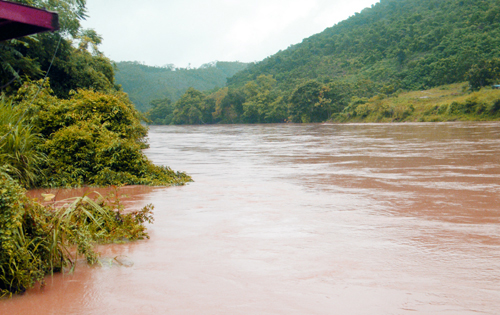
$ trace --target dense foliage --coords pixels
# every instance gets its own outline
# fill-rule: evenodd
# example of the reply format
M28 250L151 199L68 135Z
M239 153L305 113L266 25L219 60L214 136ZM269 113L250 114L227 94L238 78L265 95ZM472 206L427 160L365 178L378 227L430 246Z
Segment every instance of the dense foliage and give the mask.
M500 23L500 2L496 0L383 0L322 32L248 67L229 78L227 87L211 95L207 95L207 99L213 98L215 94L226 96L219 101L223 108L232 108L229 120L217 110L211 112L215 119L202 123L282 122L286 121L301 122L313 122L324 121L337 116L350 104L355 104L364 98L369 99L379 94L383 97L404 90L420 90L448 84L469 81L471 90L477 90L485 86L500 83ZM260 86L263 76L272 81L271 85ZM166 120L171 123L190 123L182 119L177 121ZM205 111L210 111L211 106L205 106Z
M204 124L227 123L271 123L294 122L317 122L326 120L349 104L352 97L356 95L361 95L369 97L375 95L375 89L372 81L362 80L353 83L333 81L326 84L316 80L309 80L302 83L293 90L290 95L285 94L279 87L276 80L270 75L262 75L238 88L226 87L211 93L203 93L191 88L174 104L168 99L156 100L151 103L153 108L145 114L152 124Z
M79 90L73 93L69 99L61 99L54 96L47 83L40 91L37 84L25 83L11 99L12 105L4 105L3 116L11 117L9 124L4 125L1 135L7 135L0 147L0 160L10 167L10 173L27 186L58 187L72 187L86 185L96 186L134 184L162 185L181 184L191 179L183 173L175 173L167 167L156 166L141 152L146 146L147 129L140 122L142 116L129 101L126 94L118 91L106 93L88 90ZM13 126L16 118L22 114L24 118L14 132L10 132L9 126ZM15 137L28 143L14 146L9 143L16 143ZM38 170L38 176L30 175Z
M473 65L467 74L467 78L469 83L472 90L477 90L484 86L493 85L498 85L500 78L500 59L496 58L493 58L488 60L482 60L477 64Z
M147 128L140 123L143 117L114 82L114 65L97 49L102 40L94 30L81 30L79 20L85 16L85 0L18 0L24 4L42 6L60 13L62 31L55 34L40 34L0 43L0 291L0 297L22 292L40 282L42 286L44 275L69 267L73 268L78 257L84 256L89 263L96 263L98 255L94 250L94 244L147 238L144 222L152 222L152 206L148 205L139 211L123 214L123 208L116 199L80 197L68 202L64 206L42 205L26 196L25 187L70 187L88 185L96 186L133 184L162 185L182 184L191 180L186 174L175 172L165 166L156 166L141 152L146 146Z
M98 47L103 40L94 30L80 29L80 20L85 17L85 0L19 0L15 2L56 10L60 14L61 31L57 33L44 33L0 43L0 81L2 94L0 105L0 162L9 166L8 173L26 187L41 186L61 186L143 184L155 185L182 184L190 179L185 174L175 173L167 167L154 166L141 151L145 146L147 130L140 122L143 117L134 107L127 97L114 83L114 64L100 52ZM47 80L41 80L47 74Z
M176 68L171 65L163 67L154 67L143 65L137 62L117 62L116 80L129 95L131 100L139 111L147 111L155 106L150 101L167 98L175 102L191 87L201 91L211 90L225 86L228 78L246 67L246 63L236 62L215 62L204 65L197 69L187 68Z

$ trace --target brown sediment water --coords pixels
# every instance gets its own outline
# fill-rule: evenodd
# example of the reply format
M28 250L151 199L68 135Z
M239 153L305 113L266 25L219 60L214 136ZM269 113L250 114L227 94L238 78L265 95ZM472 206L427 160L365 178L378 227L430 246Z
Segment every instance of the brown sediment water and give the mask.
M126 206L139 208L149 203L155 204L155 223L149 226L150 240L100 247L102 266L89 267L81 263L73 274L59 274L47 278L46 288L29 290L26 294L0 302L0 314L498 314L500 310L500 122L476 123L311 125L185 126L152 127L149 135L151 146L146 152L153 162L190 173L196 182L180 187L124 187L130 198Z

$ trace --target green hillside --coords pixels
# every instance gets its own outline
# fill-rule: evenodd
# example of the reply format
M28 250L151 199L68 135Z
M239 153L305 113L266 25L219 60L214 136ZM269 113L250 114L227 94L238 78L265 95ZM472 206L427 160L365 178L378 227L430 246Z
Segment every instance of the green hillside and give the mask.
M156 123L190 124L195 123L249 123L298 122L318 122L350 116L343 115L346 108L350 110L359 104L363 104L374 97L381 99L387 96L397 95L402 91L412 91L468 81L470 85L469 94L482 87L500 82L500 0L384 0L317 34L312 36L260 62L252 64L229 79L226 87L210 95L202 95L189 91L175 104L157 102L148 116ZM492 120L496 112L491 112Z
M239 62L216 62L204 65L196 69L192 69L174 68L173 66L161 67L153 67L144 65L137 62L118 62L117 69L115 78L117 83L122 85L123 90L128 94L131 100L139 110L144 111L149 109L151 100L168 98L174 101L178 100L185 92L190 87L203 91L225 86L228 77L232 76L239 71L244 69L247 64Z
M292 89L300 80L315 79L323 81L334 80L357 80L361 78L367 78L379 84L394 84L398 88L413 90L464 81L471 66L481 60L500 56L500 0L384 0L336 25L264 60L235 75L229 82L229 86L240 86L262 74L271 74L284 89Z

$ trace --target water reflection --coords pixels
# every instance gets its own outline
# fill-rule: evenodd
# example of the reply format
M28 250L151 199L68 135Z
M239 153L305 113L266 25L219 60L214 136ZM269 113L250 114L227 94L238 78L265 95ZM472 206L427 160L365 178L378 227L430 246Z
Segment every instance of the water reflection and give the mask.
M155 204L155 224L150 227L151 240L129 244L101 247L102 258L126 257L130 263L125 266L110 264L95 268L81 266L74 275L56 275L44 291L32 290L22 297L0 303L0 313L35 314L41 310L50 314L99 314L110 313L133 314L298 314L469 314L473 313L496 314L500 306L500 196L500 123L475 123L330 125L169 126L151 128L150 137L151 148L145 152L156 162L193 175L195 182L184 187L162 188L125 187L132 200L129 206L139 207L151 202Z

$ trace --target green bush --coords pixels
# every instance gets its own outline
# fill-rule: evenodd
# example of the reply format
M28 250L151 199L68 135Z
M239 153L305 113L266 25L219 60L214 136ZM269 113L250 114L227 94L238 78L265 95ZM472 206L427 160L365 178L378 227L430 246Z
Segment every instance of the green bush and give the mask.
M74 93L70 99L62 100L53 96L47 84L32 104L31 100L38 87L33 84L25 84L13 99L18 103L17 107L20 111L28 113L27 119L32 129L43 137L43 141L36 148L47 158L39 164L44 173L38 177L35 184L44 187L74 187L86 185L98 186L107 185L129 185L134 184L161 185L182 184L191 180L186 174L174 172L168 168L156 168L147 158L142 151L146 146L147 127L141 124L142 115L132 105L125 94L121 92L108 93L80 90Z
M482 87L489 85L498 84L500 79L500 59L496 58L492 58L488 60L482 60L477 64L473 65L467 74L467 78L469 85L472 90L478 90Z

